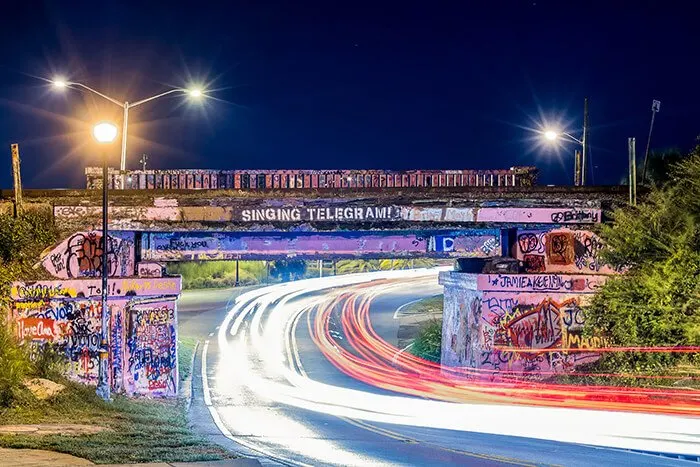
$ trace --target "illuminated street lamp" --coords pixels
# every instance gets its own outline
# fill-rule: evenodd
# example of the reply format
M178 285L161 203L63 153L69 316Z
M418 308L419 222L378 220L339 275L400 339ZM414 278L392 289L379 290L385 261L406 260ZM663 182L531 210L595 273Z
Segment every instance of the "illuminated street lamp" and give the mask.
M103 399L107 401L111 400L111 390L109 380L109 317L107 300L108 282L108 170L107 161L108 149L117 137L118 129L114 124L107 122L102 122L95 125L93 129L93 135L95 139L102 147L103 166L102 189L103 198L102 203L102 244L101 267L101 302L102 306L101 321L101 340L99 360L99 374L96 392Z
M581 145L584 152L585 150L585 145L584 141L577 138L568 133L550 129L542 132L543 136L548 142L553 143L560 139L574 142ZM574 181L575 185L579 185L579 179L581 184L583 184L583 175L579 176L579 171L583 169L581 161L579 159L578 155L575 156L574 173Z
M175 88L130 104L128 101L122 102L104 94L82 83L76 82L72 82L60 77L55 77L50 81L54 88L62 90L65 88L81 88L97 95L123 108L124 109L120 166L120 171L123 173L126 169L126 158L128 119L129 109L170 94L177 93L184 94L194 99L199 99L205 96L204 91L199 88L193 88L189 89L181 88Z

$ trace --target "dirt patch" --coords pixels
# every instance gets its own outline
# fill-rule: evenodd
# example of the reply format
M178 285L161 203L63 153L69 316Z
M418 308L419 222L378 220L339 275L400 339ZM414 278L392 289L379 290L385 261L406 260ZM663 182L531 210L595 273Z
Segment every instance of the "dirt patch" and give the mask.
M35 435L55 435L59 434L64 435L82 435L93 434L108 430L108 428L94 425L74 424L24 424L22 425L4 425L0 426L0 434L12 434Z

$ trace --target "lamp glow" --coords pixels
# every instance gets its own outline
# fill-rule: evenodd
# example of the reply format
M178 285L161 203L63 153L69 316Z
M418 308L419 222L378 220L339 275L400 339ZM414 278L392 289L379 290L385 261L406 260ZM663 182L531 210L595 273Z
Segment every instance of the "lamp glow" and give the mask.
M547 140L552 141L556 140L558 136L557 132L550 130L549 130L545 132L544 135Z
M188 92L189 95L194 98L198 98L202 97L203 93L202 93L201 89L195 88L194 89L190 89Z
M68 84L66 80L60 77L55 77L51 82L54 87L60 89L67 87Z
M96 140L100 143L104 144L108 143L112 143L115 139L118 131L116 126L114 124L107 122L101 122L94 126L93 131L93 135Z

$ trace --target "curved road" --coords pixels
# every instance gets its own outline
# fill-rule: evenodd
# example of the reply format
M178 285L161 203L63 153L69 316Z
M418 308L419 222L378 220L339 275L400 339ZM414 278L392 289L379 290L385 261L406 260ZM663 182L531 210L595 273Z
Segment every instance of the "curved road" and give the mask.
M201 372L201 409L196 422L202 426L213 420L218 431L244 449L287 465L556 465L579 466L606 465L698 465L689 461L631 452L622 448L700 455L700 422L697 418L541 407L528 407L470 402L458 403L427 399L409 388L396 393L361 382L336 367L342 356L364 366L379 359L356 345L355 329L342 325L341 303L353 291L373 294L367 316L377 339L395 347L397 343L398 319L394 319L397 309L408 302L440 293L435 271L419 270L363 274L308 280L246 291L196 291L184 293L178 308L181 335L196 337L204 342L196 368ZM319 348L319 329L326 332L326 356ZM399 381L388 367L384 376L389 381ZM329 312L324 323L319 322L324 303Z

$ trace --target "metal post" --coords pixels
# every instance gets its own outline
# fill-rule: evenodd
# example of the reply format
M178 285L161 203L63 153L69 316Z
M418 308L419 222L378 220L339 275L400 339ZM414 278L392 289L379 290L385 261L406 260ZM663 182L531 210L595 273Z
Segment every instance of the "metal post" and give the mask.
M239 285L239 259L237 259L236 261L236 265L235 282L235 287L238 287Z
M124 108L123 121L121 155L120 163L121 179L121 184L122 188L125 187L126 156L127 146L127 139L128 119L129 103L124 101Z
M337 274L337 262L334 258L333 263L333 275L336 276Z
M319 277L320 278L324 277L323 276L323 269L322 271L323 265L323 260L319 259L318 261Z
M636 205L636 143L635 138L628 138L628 147L629 169L628 181L629 187L629 201L631 205Z
M586 175L587 154L587 150L588 128L589 127L588 120L588 101L587 96L584 100L584 116L583 127L582 146L581 169L580 185L585 185Z
M655 114L660 111L660 104L661 102L657 100L653 100L652 107L652 114L650 126L646 148L644 161L642 183L646 183L646 178L648 159L650 147L650 143L651 139L654 122Z
M14 143L11 146L12 167L14 186L14 216L17 217L21 214L23 210L21 177L20 172L20 161L18 144Z
M103 155L103 185L102 189L103 193L102 206L102 241L101 270L102 287L101 288L101 346L99 354L99 377L96 392L104 400L109 401L111 397L111 392L108 367L109 365L109 360L108 356L109 352L109 315L107 299L108 293L108 199L108 181L107 150L105 149Z

